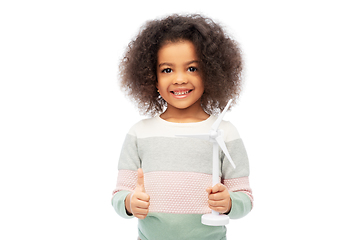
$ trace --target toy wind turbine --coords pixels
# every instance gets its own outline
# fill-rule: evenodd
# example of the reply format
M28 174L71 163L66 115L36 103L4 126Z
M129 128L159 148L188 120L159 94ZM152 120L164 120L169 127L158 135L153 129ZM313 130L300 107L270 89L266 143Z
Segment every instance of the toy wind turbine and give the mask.
M178 136L196 138L200 139L207 140L213 143L213 162L212 183L214 187L219 181L219 145L222 150L229 161L234 168L236 167L226 147L223 137L223 130L217 130L222 120L232 101L232 99L230 99L222 113L221 113L217 119L213 124L209 133L204 134L188 135L176 135ZM229 223L229 217L226 215L221 215L213 209L211 214L206 214L202 215L202 222L204 225L217 226L221 226L225 225Z

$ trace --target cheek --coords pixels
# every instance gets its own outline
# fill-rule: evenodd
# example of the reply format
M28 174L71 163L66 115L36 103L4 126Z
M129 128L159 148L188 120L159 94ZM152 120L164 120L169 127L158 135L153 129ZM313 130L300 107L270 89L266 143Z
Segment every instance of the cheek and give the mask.
M205 87L204 82L200 79L198 83L198 88L202 89L204 92Z
M158 90L159 93L163 93L164 95L166 93L168 89L168 86L165 82L164 84L164 81L159 80L156 86Z

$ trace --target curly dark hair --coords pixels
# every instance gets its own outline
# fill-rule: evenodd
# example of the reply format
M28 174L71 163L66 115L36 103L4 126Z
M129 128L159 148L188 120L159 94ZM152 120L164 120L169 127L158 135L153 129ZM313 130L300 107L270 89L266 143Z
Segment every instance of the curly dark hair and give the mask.
M202 77L204 85L204 92L201 98L201 103L204 111L210 114L217 114L224 109L229 99L234 99L232 105L234 105L240 94L242 80L241 75L243 66L240 49L238 43L225 34L222 28L212 20L198 14L182 16L175 14L162 19L150 21L143 26L135 39L130 42L128 46L119 68L120 72L119 76L121 89L124 90L126 95L135 101L141 114L153 116L163 112L166 106L166 102L161 97L157 91L156 85L157 83L157 54L159 49L166 44L170 42L177 42L183 40L188 40L193 43L200 61L200 66L202 70Z

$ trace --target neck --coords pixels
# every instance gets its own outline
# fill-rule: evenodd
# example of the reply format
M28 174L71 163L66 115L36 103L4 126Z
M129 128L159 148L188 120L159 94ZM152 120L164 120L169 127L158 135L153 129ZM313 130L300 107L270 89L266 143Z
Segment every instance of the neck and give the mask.
M206 120L209 116L202 108L200 104L196 104L188 108L183 109L179 109L169 105L165 112L160 115L161 118L167 121L172 122L183 123L198 122Z

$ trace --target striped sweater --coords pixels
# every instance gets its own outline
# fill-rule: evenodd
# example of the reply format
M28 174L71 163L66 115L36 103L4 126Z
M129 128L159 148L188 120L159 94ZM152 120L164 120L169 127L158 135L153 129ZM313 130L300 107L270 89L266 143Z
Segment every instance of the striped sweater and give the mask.
M113 193L112 204L118 214L125 218L132 218L126 214L124 201L127 195L135 189L137 178L137 169L142 168L144 172L145 188L146 192L150 197L149 213L146 218L138 222L139 237L143 240L182 239L211 239L215 240L226 239L226 226L217 227L202 225L200 215L211 212L207 202L208 198L206 188L212 186L212 143L200 139L175 137L174 135L208 133L217 117L211 116L203 122L187 123L174 123L166 121L157 116L153 118L143 120L134 125L128 133L123 144L118 165L118 175L116 188ZM230 122L222 121L219 128L223 130L225 143L236 166L234 170L222 151L219 151L220 163L220 181L228 188L232 202L232 209L228 215L232 219L240 218L249 213L252 207L252 192L249 185L249 167L247 155L242 141L236 129Z

